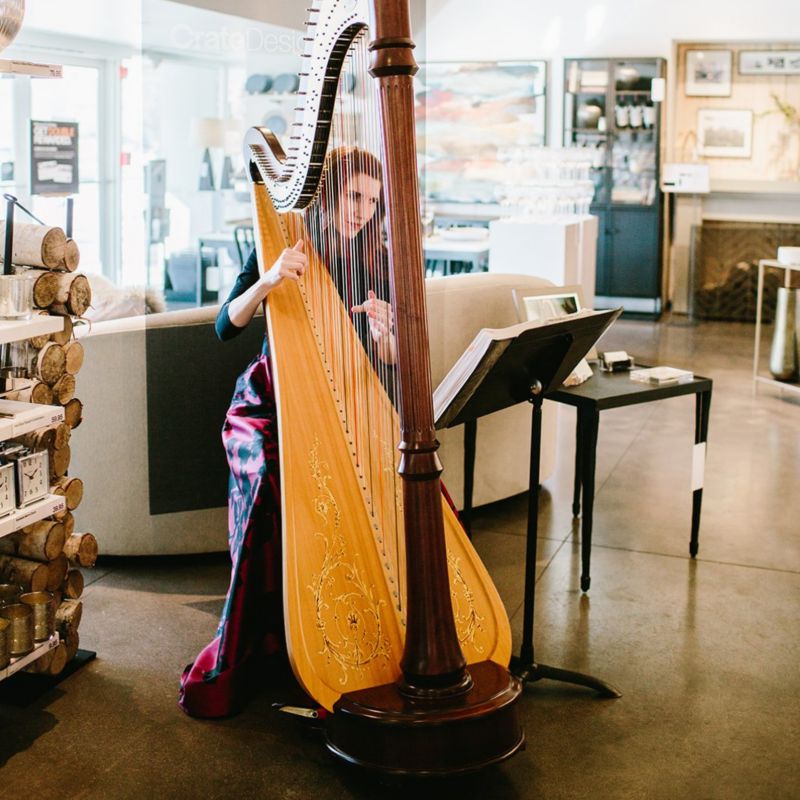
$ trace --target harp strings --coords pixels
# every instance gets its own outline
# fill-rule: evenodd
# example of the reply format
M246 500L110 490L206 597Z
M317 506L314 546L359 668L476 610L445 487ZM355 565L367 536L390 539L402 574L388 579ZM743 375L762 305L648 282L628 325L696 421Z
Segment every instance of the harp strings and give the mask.
M292 239L306 238L306 252L311 251L310 268L300 283L332 392L359 479L380 556L398 609L403 610L405 571L403 539L402 494L397 468L400 433L397 415L398 389L393 361L394 349L388 341L380 342L371 334L368 313L352 309L362 307L373 297L391 307L388 258L385 242L385 200L381 161L380 119L376 83L368 76L369 58L366 32L357 36L346 57L334 107L329 152L318 196L301 217L294 217ZM381 188L373 214L371 202L376 184Z

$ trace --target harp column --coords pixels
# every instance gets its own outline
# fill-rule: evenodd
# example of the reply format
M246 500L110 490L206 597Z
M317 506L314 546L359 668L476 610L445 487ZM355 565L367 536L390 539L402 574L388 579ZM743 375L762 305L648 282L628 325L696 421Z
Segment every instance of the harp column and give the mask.
M453 616L441 504L440 477L442 470L434 426L420 218L414 120L413 78L418 68L413 53L408 3L401 1L375 3L374 39L370 45L373 56L370 73L378 80L383 134L385 197L391 213L387 216L392 294L395 308L400 417L402 435L400 473L403 479L404 516L406 529L407 599L406 641L401 666L404 678L400 691L411 696L433 697L469 691L472 683L458 640Z

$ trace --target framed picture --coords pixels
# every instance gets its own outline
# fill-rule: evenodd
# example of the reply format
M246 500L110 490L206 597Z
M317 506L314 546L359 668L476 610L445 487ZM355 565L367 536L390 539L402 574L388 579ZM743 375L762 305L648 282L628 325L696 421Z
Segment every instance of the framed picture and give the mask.
M800 75L800 50L784 50L782 51L740 51L738 61L738 72L742 75Z
M571 315L583 310L580 286L569 286L559 287L547 286L540 289L527 289L524 295L512 289L512 291L519 321L546 321ZM594 345L573 372L564 382L565 386L579 385L593 375L587 361L597 359L597 350Z
M686 50L685 96L726 97L731 95L732 79L732 50Z
M697 120L698 155L707 157L750 158L752 154L752 140L753 114L752 110L699 109Z
M570 315L581 310L582 306L577 287L547 287L540 293L532 289L523 296L514 290L514 296L519 321L546 321Z

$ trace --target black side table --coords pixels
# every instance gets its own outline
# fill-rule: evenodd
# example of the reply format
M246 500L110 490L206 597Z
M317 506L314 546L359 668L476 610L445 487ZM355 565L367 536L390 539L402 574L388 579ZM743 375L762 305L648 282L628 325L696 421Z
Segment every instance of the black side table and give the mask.
M576 407L577 417L573 515L577 517L581 512L581 492L583 492L583 509L581 529L582 561L581 588L585 593L590 587L590 567L595 481L596 455L600 411L691 394L696 394L695 431L695 446L703 445L694 461L692 522L689 552L692 558L697 555L702 497L702 460L707 439L712 389L712 379L696 376L692 381L663 386L654 386L630 380L629 373L605 373L594 367L594 376L579 386L558 389L548 395L548 399Z

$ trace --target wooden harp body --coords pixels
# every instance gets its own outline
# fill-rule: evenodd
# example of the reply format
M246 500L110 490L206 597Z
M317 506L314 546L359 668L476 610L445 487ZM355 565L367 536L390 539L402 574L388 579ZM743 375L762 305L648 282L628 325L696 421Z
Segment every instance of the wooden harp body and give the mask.
M413 59L407 3L402 0L319 0L311 12L295 125L286 150L270 131L253 127L245 139L245 158L252 186L256 243L261 269L267 268L300 237L305 239L310 268L298 282L285 281L267 297L266 311L279 423L283 532L283 583L286 642L292 669L309 695L331 712L327 746L350 762L391 772L437 775L468 770L507 758L524 742L514 709L521 687L507 671L511 653L510 623L494 585L441 492L432 410L413 118ZM347 54L361 38L372 52L370 73L357 76L377 97L387 243L396 344L394 403L361 341L319 248L312 247L301 210L318 202L342 75L354 67Z

